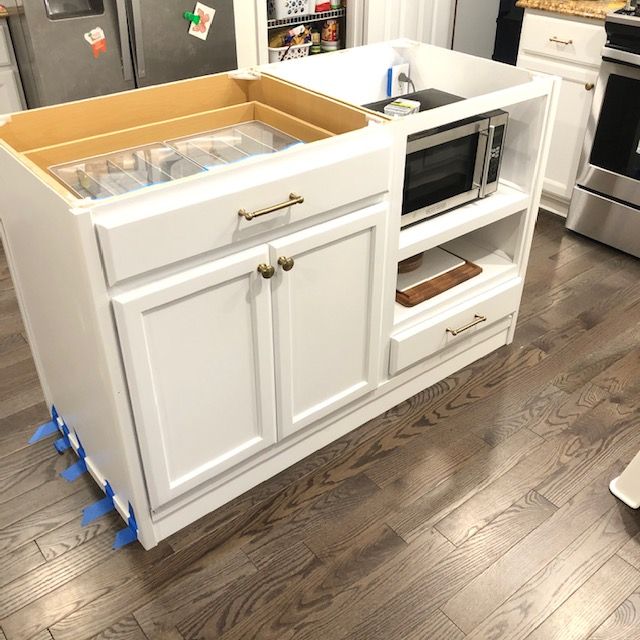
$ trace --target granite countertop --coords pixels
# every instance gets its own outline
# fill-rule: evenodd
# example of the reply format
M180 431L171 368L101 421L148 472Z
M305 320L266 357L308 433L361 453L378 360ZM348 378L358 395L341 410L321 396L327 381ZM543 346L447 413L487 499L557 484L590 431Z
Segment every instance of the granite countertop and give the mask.
M623 7L626 3L622 1L596 0L518 0L517 6L523 8L535 9L583 17L599 19L604 19L607 13Z

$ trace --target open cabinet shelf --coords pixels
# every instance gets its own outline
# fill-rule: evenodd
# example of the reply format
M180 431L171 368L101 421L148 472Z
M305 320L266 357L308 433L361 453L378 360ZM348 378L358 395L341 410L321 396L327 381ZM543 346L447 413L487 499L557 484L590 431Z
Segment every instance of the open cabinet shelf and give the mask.
M398 261L401 261L418 253L440 245L452 239L498 221L527 209L530 201L530 195L519 190L501 181L497 192L486 198L478 200L448 212L436 216L401 230L400 235Z
M445 308L470 298L510 280L519 278L519 265L515 259L520 231L524 219L525 211L516 215L508 216L437 245L458 257L474 264L482 269L481 273L440 293L434 297L412 307L406 307L396 302L394 308L394 331L401 330L432 315L439 313ZM420 247L413 255L424 251Z

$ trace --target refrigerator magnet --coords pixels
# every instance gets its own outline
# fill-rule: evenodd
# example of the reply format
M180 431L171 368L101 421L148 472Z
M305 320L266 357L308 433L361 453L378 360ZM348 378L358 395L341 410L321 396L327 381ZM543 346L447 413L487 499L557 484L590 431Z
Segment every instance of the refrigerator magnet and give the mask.
M106 53L107 49L106 42L106 38L103 29L99 27L97 27L84 34L84 39L91 45L94 59L97 59L102 53Z
M200 17L199 21L190 20L189 34L202 40L206 40L208 36L214 17L216 10L200 2L197 2L192 15Z

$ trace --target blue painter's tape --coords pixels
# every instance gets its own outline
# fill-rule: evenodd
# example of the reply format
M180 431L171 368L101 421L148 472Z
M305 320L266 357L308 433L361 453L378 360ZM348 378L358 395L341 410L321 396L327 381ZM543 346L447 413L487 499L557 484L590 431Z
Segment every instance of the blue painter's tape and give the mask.
M65 451L69 449L71 445L70 441L67 435L65 435L54 442L54 446L57 451L61 454Z
M107 482L105 486L105 490L106 496L102 499L91 505L83 510L82 526L85 526L114 509L115 507L113 500L114 494L113 490L110 484Z
M113 548L115 551L137 540L137 531L134 531L127 527L116 533Z
M63 478L70 482L72 482L82 475L87 471L86 463L84 459L79 459L76 463L72 465L62 472L60 474Z
M119 549L128 544L137 540L137 535L138 529L132 505L129 502L129 512L128 527L117 532L114 541L113 549Z
M58 432L57 419L52 420L39 426L29 440L29 444L33 444L37 442Z
M83 516L81 524L82 526L86 526L100 517L114 510L114 504L112 498L108 496L83 509Z

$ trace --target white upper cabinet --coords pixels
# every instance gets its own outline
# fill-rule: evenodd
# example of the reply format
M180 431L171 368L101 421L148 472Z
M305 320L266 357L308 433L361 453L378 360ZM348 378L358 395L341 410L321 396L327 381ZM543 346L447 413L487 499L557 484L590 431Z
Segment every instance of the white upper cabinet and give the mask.
M273 280L275 348L276 353L279 431L282 437L286 437L375 388L378 382L381 335L382 283L386 204L379 204L270 243L271 263L277 266L277 275Z
M114 306L152 506L156 508L276 442L270 284L257 273L257 266L269 260L267 246L263 246L207 264L115 297Z

